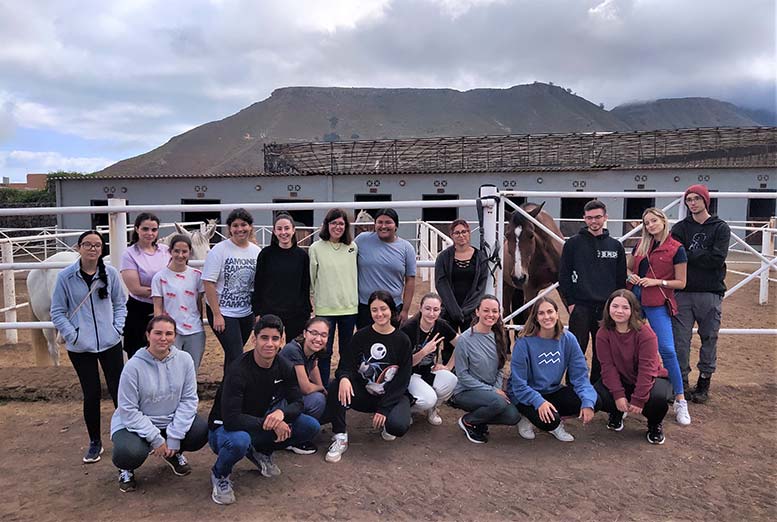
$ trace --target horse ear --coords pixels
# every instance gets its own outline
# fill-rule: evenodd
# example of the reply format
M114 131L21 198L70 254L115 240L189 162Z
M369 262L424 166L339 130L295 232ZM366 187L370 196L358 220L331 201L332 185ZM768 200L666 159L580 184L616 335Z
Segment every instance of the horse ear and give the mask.
M533 218L537 218L537 217L540 213L545 205L545 201L542 202L542 203L529 212L529 213Z
M178 234L182 234L188 236L190 236L189 232L180 224L178 223L174 223L175 228Z
M208 239L211 239L215 233L216 227L217 227L216 222L217 221L213 219L209 219L206 226L205 227L203 235Z

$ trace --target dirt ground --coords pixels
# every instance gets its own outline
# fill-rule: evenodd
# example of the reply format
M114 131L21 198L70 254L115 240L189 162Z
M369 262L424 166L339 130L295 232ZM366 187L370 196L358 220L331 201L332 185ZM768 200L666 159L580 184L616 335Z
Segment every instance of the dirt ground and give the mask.
M0 517L3 521L111 519L154 520L315 520L527 520L774 520L777 516L777 390L775 337L763 336L721 336L711 399L705 406L691 404L692 425L683 429L667 416L665 446L651 446L645 441L645 420L629 416L623 433L606 431L606 414L598 414L593 424L585 427L576 420L567 420L568 429L578 440L567 445L541 433L534 442L521 439L514 428L493 427L489 445L471 445L455 423L460 412L443 407L444 425L435 428L419 417L405 438L385 443L369 426L369 415L349 414L350 447L340 463L328 464L322 457L331 432L327 429L318 437L319 453L308 457L280 451L275 457L284 474L274 479L263 478L246 460L238 464L233 475L238 502L231 506L216 506L210 499L209 470L215 457L207 447L189 456L194 472L180 479L152 456L137 472L138 491L122 495L117 486L117 474L110 461L109 420L113 407L109 401L103 401L103 427L106 452L98 464L84 465L80 462L87 440L81 416L80 388L63 348L61 367L34 368L29 331L20 331L20 343L0 346L0 435L3 445L0 481ZM771 284L771 304L757 306L757 284L749 284L724 303L724 327L777 328L777 285ZM200 374L201 414L207 415L221 372L221 350L211 335ZM18 300L27 300L20 280ZM18 320L27 320L29 313L21 309ZM416 301L427 286L419 283ZM731 275L729 287L741 278Z

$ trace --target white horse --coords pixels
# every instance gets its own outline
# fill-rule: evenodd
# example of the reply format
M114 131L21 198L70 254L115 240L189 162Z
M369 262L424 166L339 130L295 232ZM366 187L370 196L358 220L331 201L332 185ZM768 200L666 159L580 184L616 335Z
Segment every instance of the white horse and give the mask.
M47 322L51 320L50 309L52 296L56 283L57 276L61 269L51 268L45 269L32 269L27 276L27 286L29 298L29 304L32 314L32 321ZM53 329L32 329L32 342L37 366L47 364L49 359L55 366L59 366L59 351L57 343L57 331ZM159 240L167 245L174 235L180 234L188 236L192 243L192 251L191 260L204 260L210 248L209 240L215 233L216 225L214 220L209 220L208 224L201 224L199 230L190 233L182 225L175 224L176 232ZM71 251L56 253L45 260L48 262L64 262L72 264L79 258L79 253ZM106 256L105 262L109 263L110 256Z

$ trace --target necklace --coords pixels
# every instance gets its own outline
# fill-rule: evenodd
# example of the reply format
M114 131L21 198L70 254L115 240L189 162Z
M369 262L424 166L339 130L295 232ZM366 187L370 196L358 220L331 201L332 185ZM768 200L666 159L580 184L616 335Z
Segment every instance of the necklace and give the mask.
M344 243L338 242L336 247L334 242L329 241L329 243L332 249L336 251L338 251L342 248L343 244Z

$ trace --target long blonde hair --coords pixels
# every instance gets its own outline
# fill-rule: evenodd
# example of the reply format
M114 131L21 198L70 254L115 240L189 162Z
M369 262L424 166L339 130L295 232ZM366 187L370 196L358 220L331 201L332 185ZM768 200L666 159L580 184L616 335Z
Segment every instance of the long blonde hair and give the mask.
M645 210L642 215L642 224L643 224L641 240L636 252L636 256L644 257L648 255L653 241L654 239L658 244L662 244L669 236L670 232L667 215L660 209L655 207L652 207ZM645 217L649 214L653 214L661 220L664 226L663 230L659 236L660 237L653 237L647 230L647 228L644 223Z

